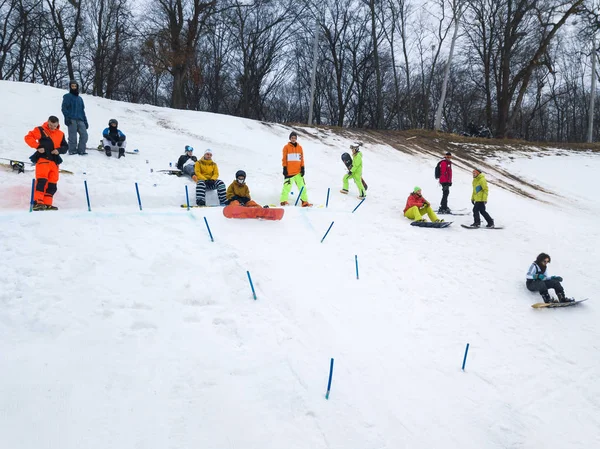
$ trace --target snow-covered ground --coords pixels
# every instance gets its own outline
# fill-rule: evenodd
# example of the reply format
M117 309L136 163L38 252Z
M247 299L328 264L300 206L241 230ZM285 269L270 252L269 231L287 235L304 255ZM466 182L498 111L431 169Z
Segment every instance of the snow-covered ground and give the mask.
M597 192L598 155L569 153L565 156L497 158L487 162L555 193L539 195L536 202L495 186L492 172L488 210L504 230L465 230L458 225L473 221L470 216L456 217L452 227L440 230L415 228L401 215L407 196L416 184L436 207L441 193L433 176L434 158L405 155L384 145L365 145L363 158L369 198L352 214L358 202L354 185L349 196L338 194L344 169L339 157L351 142L326 131L297 129L305 151L308 194L315 206L324 204L330 187L329 207L287 207L282 222L227 220L218 208L180 209L191 181L157 173L175 163L185 145L193 145L198 156L210 147L227 186L238 169L245 169L253 198L262 204L277 203L282 183L281 152L291 128L220 115L163 109L84 96L90 124L90 146L96 146L109 118L117 118L135 154L119 160L92 150L87 157L65 155L62 167L75 173L61 175L55 200L59 212L28 212L32 174L0 173L0 449L219 449L580 448L600 447L600 284L598 255L600 203ZM38 85L0 82L0 157L26 160L32 152L22 137L52 114L60 116L62 91ZM543 250L552 256L552 273L563 276L567 295L591 299L579 307L551 310L531 309L540 296L524 289L524 275L531 261ZM450 207L469 208L471 171L455 169ZM336 359L330 399L325 399L330 359ZM83 180L87 180L92 211L88 213ZM254 301L246 272L250 272L258 298ZM470 346L465 371L460 370L467 342ZM143 207L140 212L135 189L137 181ZM215 241L210 240L203 218L209 223ZM356 280L355 255L361 276ZM320 240L334 221L326 240Z

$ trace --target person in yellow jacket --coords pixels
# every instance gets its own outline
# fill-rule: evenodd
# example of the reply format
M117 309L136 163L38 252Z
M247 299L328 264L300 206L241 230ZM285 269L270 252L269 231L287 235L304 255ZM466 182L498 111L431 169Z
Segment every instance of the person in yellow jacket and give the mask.
M236 173L236 179L231 183L227 189L226 196L228 205L237 206L254 207L263 208L260 205L251 199L249 189L245 182L246 180L246 173L242 170L238 170Z
M486 212L486 206L488 198L488 186L484 175L480 169L476 168L472 170L473 178L472 184L473 188L471 199L473 206L474 223L470 227L480 227L481 223L480 213L484 217L487 223L486 227L490 228L494 228L494 219Z
M303 191L301 192L302 207L310 207L313 205L308 202L308 198L304 178L305 171L303 149L297 142L297 136L296 132L292 131L289 136L289 142L284 146L283 151L282 163L283 169L284 183L280 198L280 202L281 206L289 205L288 200L289 194L292 188L292 183L295 183L298 189Z
M198 180L196 184L196 204L199 206L206 206L205 198L206 190L217 190L220 205L226 205L226 188L224 182L218 178L219 176L219 172L217 164L212 159L213 153L211 149L206 149L202 158L195 163L194 170L196 176Z

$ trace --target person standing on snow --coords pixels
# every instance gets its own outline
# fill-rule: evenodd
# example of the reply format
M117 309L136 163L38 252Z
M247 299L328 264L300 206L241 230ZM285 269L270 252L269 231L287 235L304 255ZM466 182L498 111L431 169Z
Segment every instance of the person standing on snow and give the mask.
M445 220L440 220L432 209L430 203L422 196L421 187L415 187L409 196L403 212L405 217L418 222L422 222L426 221L422 216L426 214L432 222L442 222Z
M59 166L62 161L60 154L64 154L68 151L68 146L63 133L59 128L59 119L55 116L50 116L44 124L31 130L24 138L26 143L32 148L38 150L29 158L36 167L36 174L33 211L52 210L59 209L53 205L53 197L57 190L57 183L59 179Z
M298 189L302 190L301 197L302 203L302 207L310 207L313 205L308 202L308 198L304 178L305 171L303 149L297 142L297 136L296 132L292 131L289 136L289 142L283 148L282 164L283 168L284 183L280 198L280 205L285 206L289 204L288 199L292 186L292 182L295 183Z
M205 206L206 204L205 200L206 190L217 190L220 205L226 205L226 188L224 182L218 178L219 176L219 172L217 164L212 159L213 153L211 149L206 149L202 158L195 163L195 174L198 179L196 186L196 204L199 206Z
M445 157L438 163L439 167L439 182L442 187L442 197L438 213L443 214L450 214L451 212L448 206L448 199L450 188L452 185L452 163L451 161L452 155L450 152L446 152Z
M118 158L125 157L126 137L118 128L118 121L115 119L110 119L108 123L108 127L104 129L103 134L103 147L104 147L106 156L111 157L113 151L118 150Z
M225 202L229 205L235 206L256 207L261 208L263 207L251 199L249 189L246 183L246 173L242 170L238 170L235 175L236 179L231 183L227 189L226 194L227 201Z
M559 276L549 276L547 265L550 263L551 259L549 255L545 253L540 253L527 271L526 280L526 285L527 289L533 292L539 292L545 303L549 303L554 302L548 291L550 289L554 289L558 298L559 302L573 302L574 300L565 296L564 290L561 284L563 278Z
M69 155L77 154L86 155L86 146L88 139L88 135L87 130L89 126L85 112L84 100L79 96L79 85L75 80L71 80L69 84L70 92L63 96L62 108L62 112L64 116L64 122L68 129L68 135ZM79 133L79 143L76 141Z
M343 188L339 191L344 194L348 194L349 182L350 179L354 180L359 192L358 199L364 199L366 196L366 190L362 180L362 154L360 151L360 145L357 144L349 146L352 151L352 164L349 168L348 172L343 178Z
M473 174L473 179L472 183L473 189L471 199L473 206L474 223L470 227L480 227L481 223L480 213L484 217L487 223L486 227L490 228L494 228L494 219L486 212L486 207L488 196L488 186L485 177L480 169L475 168L472 172Z
M195 163L197 162L197 158L193 154L194 148L186 144L185 149L185 153L179 157L176 167L180 170L185 174L191 177L194 182L196 182L199 180L195 174Z

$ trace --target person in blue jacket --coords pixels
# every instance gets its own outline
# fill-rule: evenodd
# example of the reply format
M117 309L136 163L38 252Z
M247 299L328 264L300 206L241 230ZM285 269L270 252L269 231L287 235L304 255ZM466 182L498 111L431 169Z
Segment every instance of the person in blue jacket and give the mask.
M62 108L62 112L64 116L64 122L68 129L68 153L71 155L77 154L86 155L86 146L88 138L87 130L89 126L85 112L84 100L79 96L79 84L74 80L70 80L69 87L69 92L63 96ZM78 133L79 135L79 143L78 140Z
M118 158L125 157L126 138L125 134L121 132L118 128L118 121L115 119L110 119L108 123L108 127L104 129L103 134L103 147L105 151L106 156L111 157L113 151L118 151Z

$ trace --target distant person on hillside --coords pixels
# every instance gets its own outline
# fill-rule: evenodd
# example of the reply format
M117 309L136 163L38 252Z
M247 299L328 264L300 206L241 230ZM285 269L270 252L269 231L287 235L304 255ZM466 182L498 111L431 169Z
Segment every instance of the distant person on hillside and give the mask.
M68 151L68 146L63 133L59 128L59 119L55 116L50 116L44 124L31 130L25 137L25 142L32 148L38 150L29 158L36 167L36 174L33 211L52 210L59 209L53 205L53 197L57 190L57 183L59 179L59 165L63 162L59 154L64 154Z
M310 207L313 205L308 202L307 190L304 181L304 177L305 171L303 149L297 141L297 133L292 131L289 136L289 142L283 148L282 164L283 168L284 183L280 198L280 205L285 206L289 204L288 201L289 194L292 188L292 183L295 183L298 189L303 191L301 192L302 207Z
M211 149L207 149L204 153L203 157L195 163L195 174L198 180L196 186L196 204L199 206L205 206L206 204L205 200L206 190L217 190L220 205L226 205L226 188L224 182L218 178L219 176L219 172L217 164L212 159L213 153Z
M193 154L194 148L186 144L185 149L185 153L179 157L177 164L177 168L187 175L191 177L194 182L198 182L198 178L195 173L195 164L198 160Z
M71 80L69 84L69 92L63 96L62 108L62 112L64 116L64 122L68 129L68 135L69 155L77 154L86 155L86 146L88 139L88 135L87 130L89 126L85 112L84 100L79 96L79 85L75 80ZM79 143L76 141L79 133Z
M113 151L118 151L118 158L125 157L126 138L125 134L121 132L118 128L118 121L115 119L110 119L108 123L108 127L104 129L103 134L103 147L105 151L106 156L111 157Z
M363 183L362 176L362 152L360 152L360 144L349 145L352 152L352 161L348 167L348 173L343 176L343 187L340 192L344 194L348 194L349 184L350 179L354 180L355 183L359 192L358 199L364 199L366 196L366 189ZM345 153L345 154L347 158L347 153Z
M473 206L474 223L470 227L480 227L481 223L480 213L484 217L487 223L486 227L490 228L494 228L494 219L486 212L486 207L488 196L488 186L484 175L480 169L476 168L472 170L473 178L472 184L473 188L471 199Z
M561 283L564 279L560 276L550 276L547 269L547 265L550 263L551 259L549 255L545 253L540 253L532 264L527 272L526 279L526 285L527 289L533 292L539 292L545 303L555 302L548 292L549 289L554 289L558 298L558 302L572 302L574 300L565 296L564 290Z
M235 175L236 179L228 186L226 193L226 204L234 206L256 207L261 208L263 207L251 199L249 189L246 183L246 173L242 170L238 170Z
M438 213L443 214L450 214L451 212L448 206L448 199L450 188L452 185L452 155L450 152L446 152L444 159L438 162L435 173L436 177L442 187L442 197Z
M431 207L430 203L422 196L422 192L420 187L414 187L413 192L408 197L404 211L404 215L405 217L418 222L422 222L427 221L423 218L424 214L428 216L431 222L443 222L444 220L439 219Z

